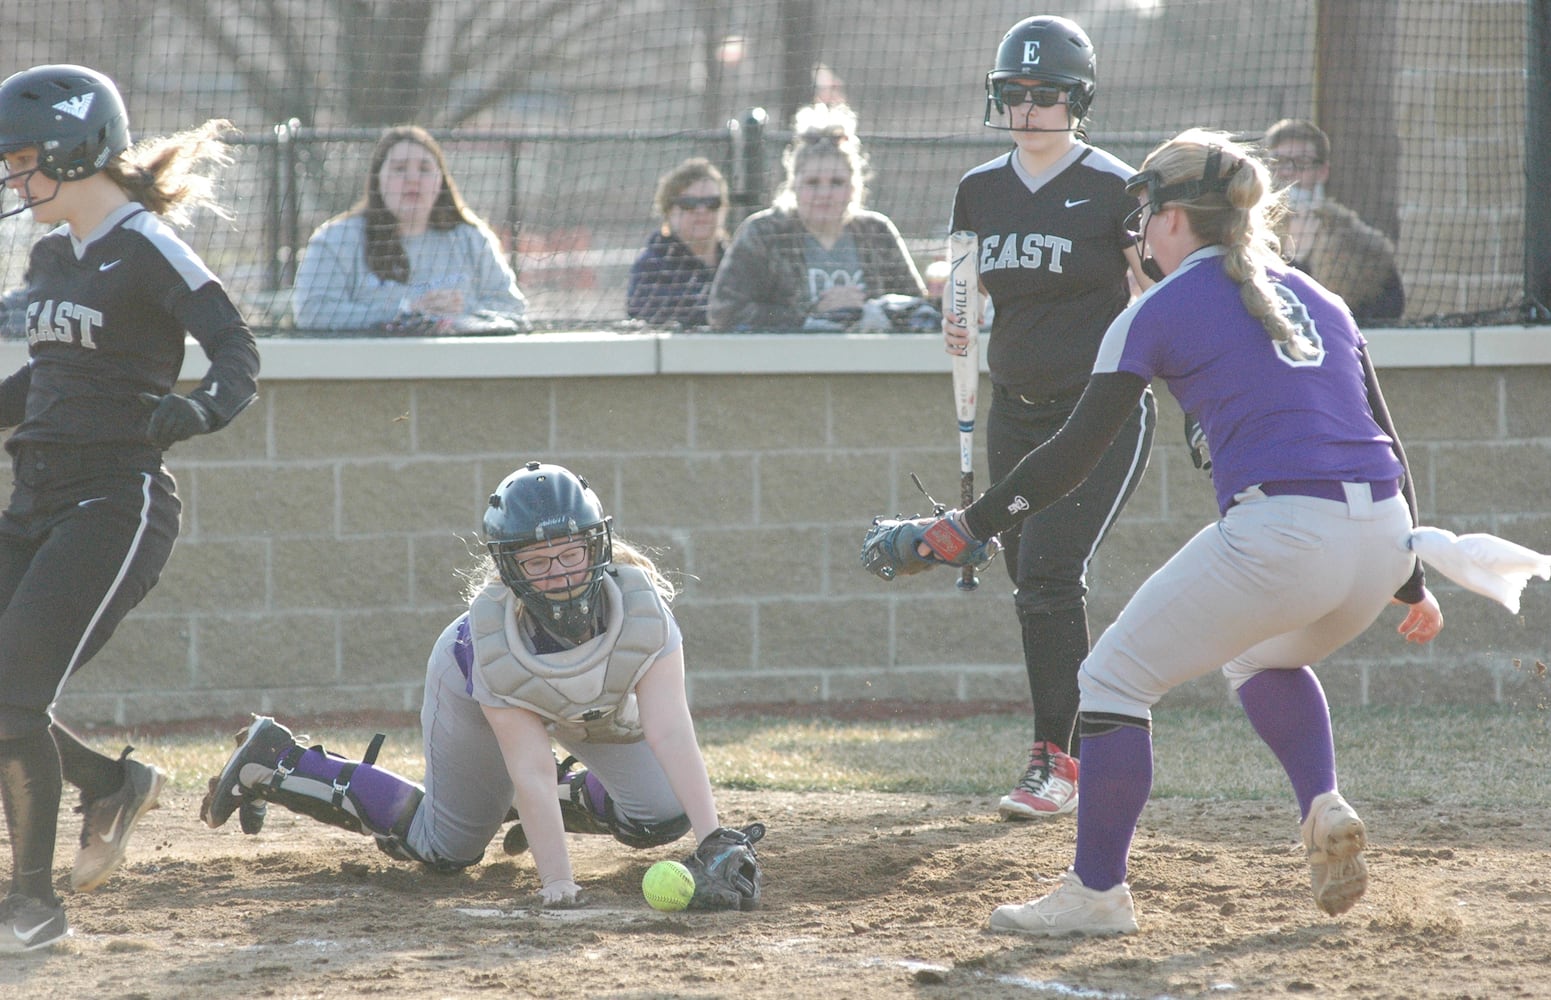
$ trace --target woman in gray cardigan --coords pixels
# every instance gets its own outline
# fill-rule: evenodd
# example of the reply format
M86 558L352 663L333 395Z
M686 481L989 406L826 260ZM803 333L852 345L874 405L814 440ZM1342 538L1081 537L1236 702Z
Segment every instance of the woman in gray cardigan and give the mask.
M397 126L383 131L372 156L364 195L351 209L321 225L310 239L293 288L293 313L298 328L328 330L368 330L404 334L510 333L527 331L526 304L494 233L465 203L435 139L418 126Z
M854 133L855 117L847 108L816 105L798 112L794 138L782 157L787 177L771 208L748 217L736 231L711 288L708 311L710 326L721 331L781 331L844 330L860 319L864 302L887 294L925 297L924 284L895 226L885 215L863 209L865 161Z

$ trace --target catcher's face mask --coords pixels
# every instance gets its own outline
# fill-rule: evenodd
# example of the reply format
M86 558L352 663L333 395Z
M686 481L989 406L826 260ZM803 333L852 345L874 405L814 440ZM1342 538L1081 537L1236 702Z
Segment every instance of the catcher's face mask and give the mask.
M1225 172L1221 170L1222 148L1214 145L1209 146L1202 177L1166 185L1160 172L1155 169L1144 170L1135 174L1126 181L1125 190L1127 194L1140 200L1145 193L1146 199L1127 219L1127 229L1135 234L1144 272L1154 281L1162 280L1163 275L1155 259L1147 255L1146 246L1146 229L1152 218L1169 202L1190 201L1207 194L1225 192L1241 164L1236 160Z

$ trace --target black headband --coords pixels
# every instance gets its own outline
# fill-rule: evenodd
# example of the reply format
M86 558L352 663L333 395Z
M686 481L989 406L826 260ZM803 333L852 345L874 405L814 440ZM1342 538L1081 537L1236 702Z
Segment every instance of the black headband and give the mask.
M1222 148L1216 145L1209 145L1202 177L1165 186L1161 174L1155 169L1141 171L1127 180L1124 191L1130 196L1135 197L1145 188L1151 210L1156 214L1166 203L1174 201L1189 201L1206 194L1225 192L1234 176L1242 164L1242 160L1235 160L1226 172L1219 174L1223 152Z

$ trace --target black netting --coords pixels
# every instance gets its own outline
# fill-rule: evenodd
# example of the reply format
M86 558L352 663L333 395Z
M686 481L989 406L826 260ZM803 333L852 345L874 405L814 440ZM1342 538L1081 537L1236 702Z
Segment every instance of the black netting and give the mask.
M83 62L114 76L124 93L137 137L229 117L244 131L223 189L236 221L201 219L189 236L260 326L286 327L294 263L312 228L358 197L371 145L383 124L413 120L440 137L469 204L499 232L540 327L621 324L628 267L655 224L650 203L658 175L689 155L709 156L734 180L737 205L728 227L771 195L794 108L820 95L842 96L854 110L873 170L868 205L893 217L923 268L941 252L954 184L965 169L1009 147L1005 137L982 127L983 81L1004 30L1032 9L995 0L960 0L948 7L911 0L840 4L801 0L389 0L9 0L0 11L0 47L6 73L44 62ZM1252 139L1283 116L1317 120L1333 141L1328 192L1394 240L1405 287L1404 324L1437 325L1542 319L1530 308L1547 245L1524 221L1545 218L1542 152L1527 143L1536 86L1545 87L1545 2L1090 0L1060 10L1086 27L1098 53L1098 95L1091 114L1091 139L1134 164L1157 142L1190 125L1212 126ZM0 222L0 278L16 283L35 227L24 219ZM751 150L747 127L728 128L755 107L768 111L768 127Z

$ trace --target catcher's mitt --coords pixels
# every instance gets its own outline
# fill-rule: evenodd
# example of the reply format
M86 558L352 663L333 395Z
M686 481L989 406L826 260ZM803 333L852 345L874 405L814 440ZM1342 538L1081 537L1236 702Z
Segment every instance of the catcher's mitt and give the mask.
M765 836L764 824L754 823L739 830L722 827L710 834L684 862L694 878L695 888L688 908L709 910L728 909L751 910L759 905L762 886L762 872L753 845Z
M961 511L947 511L938 516L910 519L875 518L863 539L861 562L868 571L887 581L901 575L912 575L936 565L975 566L982 570L1002 547L996 537L983 542L974 538L963 525ZM918 543L925 543L929 553L923 556L918 551Z

